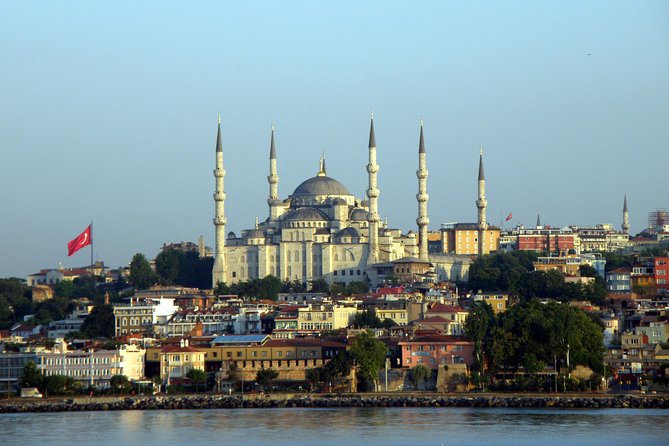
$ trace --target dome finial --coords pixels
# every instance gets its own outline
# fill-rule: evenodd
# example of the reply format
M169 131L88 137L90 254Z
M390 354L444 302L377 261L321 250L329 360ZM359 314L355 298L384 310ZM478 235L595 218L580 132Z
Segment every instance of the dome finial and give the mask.
M325 161L324 151L322 153L319 164L319 170L317 174L317 176L326 176Z

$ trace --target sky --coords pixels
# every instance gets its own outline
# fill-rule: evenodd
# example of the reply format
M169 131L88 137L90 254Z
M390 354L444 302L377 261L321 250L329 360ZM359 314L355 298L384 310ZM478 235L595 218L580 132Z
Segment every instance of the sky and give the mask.
M280 196L285 199L302 181L316 174L321 153L325 153L328 175L340 181L355 195L363 198L367 185L367 150L370 110L374 111L379 170L379 211L392 227L415 231L419 124L423 118L427 153L430 230L437 230L443 222L475 222L479 148L483 146L489 222L495 225L512 212L511 224L535 225L538 212L545 226L621 224L623 199L627 194L633 233L646 228L649 211L668 207L669 124L669 1L535 1L506 2L404 1L278 2L62 1L0 2L0 277L22 277L46 268L85 266L90 261L89 247L68 258L66 244L93 222L94 257L112 267L126 266L137 251L152 259L165 242L196 241L201 234L209 246L214 246L213 203L216 123L220 112L225 166L227 231L239 232L268 216L268 156L271 123L275 123Z

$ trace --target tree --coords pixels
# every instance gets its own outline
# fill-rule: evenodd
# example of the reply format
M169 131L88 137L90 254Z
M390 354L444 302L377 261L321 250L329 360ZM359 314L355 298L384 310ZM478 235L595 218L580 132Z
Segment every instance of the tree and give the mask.
M87 336L91 338L101 337L108 338L114 337L115 333L115 317L113 313L113 306L108 304L104 304L100 305L96 305L83 322L81 330Z
M484 302L477 302L471 309L465 320L464 326L466 335L474 342L474 349L473 376L475 384L479 384L480 378L484 371L483 345L484 341L488 339L490 334L490 329L494 324L494 314L491 306Z
M373 333L369 329L357 335L351 347L351 351L357 368L357 375L362 386L366 387L368 382L372 381L376 387L378 380L378 373L380 369L384 367L387 352L387 348L385 344L374 337Z
M206 383L207 376L205 371L201 369L196 368L192 368L187 372L186 376L191 382L191 383L195 385L196 393L197 393L199 385L200 384Z
M21 379L21 387L39 387L42 381L42 377L34 362L30 361L24 366L23 373Z
M373 309L368 309L362 311L355 314L351 320L351 325L357 328L376 328L381 327L382 323L379 317L378 317Z
M131 385L129 380L127 376L123 375L113 375L110 379L110 386L117 392L126 393L130 389Z
M279 372L271 368L267 369L262 369L257 372L256 377L256 382L264 389L268 391L273 381L279 376Z
M421 364L420 364L410 369L410 378L413 384L415 389L419 389L424 386L425 382L430 379L432 374L432 369L428 368Z
M368 283L361 281L356 281L349 283L346 288L347 292L348 295L357 294L361 294L369 292L369 287Z
M182 262L181 258L183 255L183 251L171 248L162 251L156 256L155 263L156 271L164 280L168 284L175 284L180 275L181 269L180 263Z
M278 294L282 287L282 283L280 279L272 275L268 275L259 281L259 285L258 290L257 297L263 299L267 299L275 301L278 299Z
M148 261L144 255L140 253L136 253L133 257L130 264L130 280L136 289L146 289L158 282L158 276L152 269Z
M73 386L74 382L73 378L62 375L51 375L44 377L43 386L42 384L43 389L40 389L47 395L61 395L65 393Z
M54 286L54 292L55 296L63 297L68 298L74 298L75 286L74 281L70 280L63 280L59 282Z
M473 290L496 291L508 291L515 292L520 278L523 274L533 270L533 262L536 261L537 255L535 252L527 251L514 251L510 253L499 253L480 256L472 263L469 272L469 276L468 287Z
M329 294L330 290L328 284L325 279L321 278L317 278L319 279L314 279L311 283L311 292L316 293L324 293Z
M394 320L389 318L386 318L381 322L380 326L385 329L389 329L396 326L397 324Z
M584 365L599 373L603 373L603 328L584 312L565 303L553 302L541 304L536 298L513 306L499 316L484 347L484 351L488 353L489 363L493 369L502 368L516 371L522 368L531 373L539 370L546 364L554 364L558 370L562 364L569 371L577 365Z

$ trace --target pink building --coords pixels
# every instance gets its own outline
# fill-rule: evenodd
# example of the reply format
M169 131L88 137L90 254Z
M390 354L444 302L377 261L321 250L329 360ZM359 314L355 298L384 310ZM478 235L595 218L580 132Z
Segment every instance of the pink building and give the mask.
M464 364L471 366L473 362L473 357L474 343L467 338L460 336L436 335L429 335L416 337L409 341L402 341L397 344L401 347L402 363L404 367L411 368L420 364L433 369L437 369L440 365L459 364Z

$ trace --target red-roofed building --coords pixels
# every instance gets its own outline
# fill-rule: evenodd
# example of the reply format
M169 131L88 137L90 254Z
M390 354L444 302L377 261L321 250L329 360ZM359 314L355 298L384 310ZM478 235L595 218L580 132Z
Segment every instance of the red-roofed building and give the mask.
M435 369L442 365L457 364L465 364L469 366L473 365L473 359L474 343L465 337L457 336L436 335L419 336L415 337L409 341L402 341L397 344L401 347L402 363L403 367L411 368L420 365Z
M445 334L443 335L451 334L451 329L452 321L441 316L428 316L428 317L412 322L411 324L414 330L414 336L420 330L433 330L440 334Z
M449 334L454 335L460 335L464 334L464 323L466 318L469 313L468 311L460 307L435 302L428 305L428 308L426 312L426 317L430 317L439 316L449 321L450 321L450 330Z
M182 339L179 345L168 345L163 347L160 351L160 376L162 381L168 385L175 379L180 380L186 378L187 373L192 369L196 369L205 370L205 352L201 350L188 346L188 340Z

